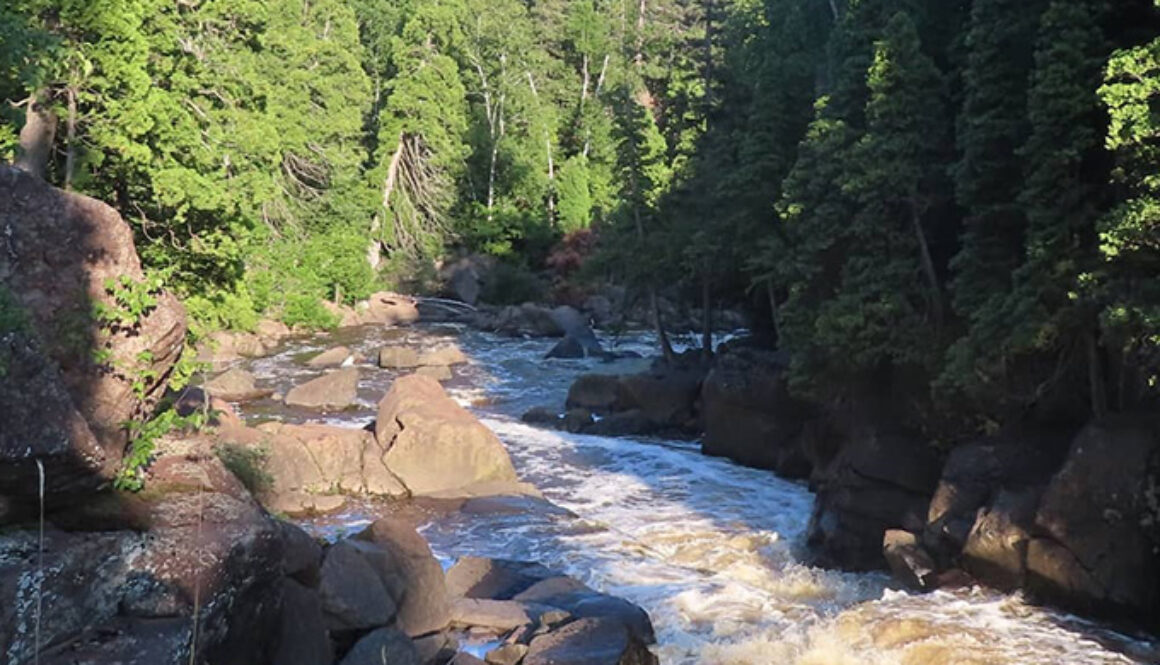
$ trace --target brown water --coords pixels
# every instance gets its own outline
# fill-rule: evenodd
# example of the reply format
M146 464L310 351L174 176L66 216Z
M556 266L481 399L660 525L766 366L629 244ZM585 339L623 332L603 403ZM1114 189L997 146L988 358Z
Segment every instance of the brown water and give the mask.
M562 510L502 515L438 514L422 530L444 562L466 555L535 560L580 578L597 589L633 600L649 611L658 633L656 652L664 664L799 665L1039 665L1160 663L1160 649L1154 641L1119 634L1104 626L1027 605L1018 597L978 589L917 595L892 588L886 576L825 571L803 563L802 541L813 498L805 486L698 454L696 444L573 435L524 425L516 417L532 405L561 405L572 378L583 372L633 370L643 361L542 361L553 340L512 340L453 327L407 329L360 329L292 342L281 354L252 363L261 383L282 391L319 373L300 364L313 353L343 343L373 359L382 344L403 342L426 347L455 340L473 360L446 384L451 394L474 410L504 441L523 480L533 483ZM395 376L367 364L361 375L359 408L323 420L336 425L361 428L374 418L373 408ZM358 528L374 517L375 507L365 505L308 525L330 536ZM247 418L301 421L314 417L267 401L246 408ZM650 352L649 339L641 334L619 340L622 349Z

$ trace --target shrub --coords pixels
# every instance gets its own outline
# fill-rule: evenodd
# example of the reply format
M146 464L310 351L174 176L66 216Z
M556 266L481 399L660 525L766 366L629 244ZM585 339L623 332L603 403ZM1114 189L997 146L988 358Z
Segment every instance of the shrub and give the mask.
M499 305L516 305L526 302L543 300L545 293L545 288L543 284L535 275L525 268L502 262L498 262L489 274L483 285L480 298L484 302Z

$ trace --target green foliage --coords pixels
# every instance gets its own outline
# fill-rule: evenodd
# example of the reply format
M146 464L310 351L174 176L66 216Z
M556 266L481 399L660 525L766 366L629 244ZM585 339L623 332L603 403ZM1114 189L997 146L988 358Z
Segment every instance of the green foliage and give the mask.
M214 451L225 467L236 476L251 493L258 494L268 490L273 486L274 480L272 475L266 470L265 466L269 453L267 449L259 447L250 447L229 443L214 446Z
M286 298L281 315L281 320L288 325L320 329L331 329L337 326L339 321L337 316L325 308L319 298L308 294L291 294Z
M118 279L108 278L104 284L106 292L112 299L112 303L97 302L94 306L97 321L106 327L113 328L131 329L137 326L143 317L147 316L158 304L158 297L164 286L164 277L153 273L140 282L126 275L121 275Z
M526 268L499 260L489 274L481 290L480 299L484 302L497 305L517 305L529 302L537 302L543 300L546 290L542 281Z
M124 424L130 436L130 442L120 470L112 483L120 491L140 492L145 487L145 472L152 459L158 441L173 432L200 429L207 423L206 414L197 410L186 416L182 416L174 408L170 407L162 410L151 418L142 422L132 421Z

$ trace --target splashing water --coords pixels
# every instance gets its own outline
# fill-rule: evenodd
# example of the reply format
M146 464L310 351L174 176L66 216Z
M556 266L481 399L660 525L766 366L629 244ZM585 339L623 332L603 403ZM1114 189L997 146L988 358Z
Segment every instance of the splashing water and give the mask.
M639 370L647 363L630 359L607 366L595 360L543 361L552 340L511 340L453 327L363 331L297 344L276 357L255 361L254 370L272 389L282 390L314 374L295 361L308 352L341 342L369 357L386 342L432 346L456 340L473 360L446 385L459 402L472 407L505 444L522 479L533 483L561 510L479 515L456 513L437 517L422 530L444 562L466 555L533 560L575 576L599 590L629 599L647 609L658 632L657 656L667 665L1119 665L1160 662L1160 649L1154 641L1119 634L1104 626L1026 604L1020 597L976 589L916 595L893 589L885 576L822 570L805 564L802 541L814 498L803 485L700 455L695 444L575 435L535 428L517 421L516 416L534 405L562 405L569 383L582 372ZM389 371L363 372L358 409L327 420L334 424L359 428L374 418L373 408L394 377ZM302 420L310 416L268 403L246 414L251 417ZM652 351L647 335L621 339L620 350ZM374 516L362 509L340 518L352 530Z

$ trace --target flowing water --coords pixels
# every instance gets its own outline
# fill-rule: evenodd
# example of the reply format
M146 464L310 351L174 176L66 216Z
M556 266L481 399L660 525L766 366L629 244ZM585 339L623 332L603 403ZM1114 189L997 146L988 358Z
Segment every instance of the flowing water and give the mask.
M559 509L496 515L440 514L422 529L444 563L465 555L534 560L577 577L596 589L632 600L649 611L658 633L655 651L663 664L838 665L1048 665L1158 663L1160 648L1154 641L1122 635L1100 625L1026 605L1020 598L977 589L916 595L894 589L885 575L830 572L806 565L802 545L813 497L804 485L700 455L694 443L606 438L569 434L523 425L517 415L536 405L561 406L571 380L583 372L617 372L641 369L646 361L542 360L553 340L514 340L449 326L406 329L359 329L295 342L279 355L256 361L253 368L262 383L281 391L318 373L303 366L300 360L341 342L372 358L386 342L430 346L454 340L473 360L446 384L450 393L473 410L504 442L522 479L536 485ZM367 368L362 374L359 408L324 420L337 426L362 427L374 418L374 406L393 380L391 371ZM329 533L357 528L373 518L374 507L364 506L311 526ZM247 407L247 418L301 421L314 417L267 401ZM622 350L652 351L646 335L603 341Z

